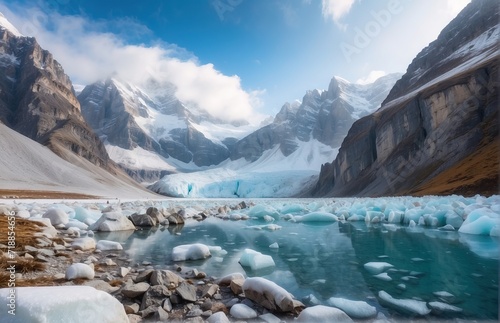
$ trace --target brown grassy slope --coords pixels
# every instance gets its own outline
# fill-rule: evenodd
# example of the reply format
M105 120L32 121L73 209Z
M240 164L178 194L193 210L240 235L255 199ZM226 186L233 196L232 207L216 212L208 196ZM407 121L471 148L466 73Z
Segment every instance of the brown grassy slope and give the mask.
M443 195L458 194L466 196L472 196L478 194L489 196L490 195L499 194L500 172L500 139L496 138L495 140L487 144L483 145L473 153L452 167L441 173L432 179L405 193L416 196L431 195Z
M89 195L76 193L55 191L50 191L28 190L20 190L0 189L0 199L3 198L31 199L96 199L100 197Z

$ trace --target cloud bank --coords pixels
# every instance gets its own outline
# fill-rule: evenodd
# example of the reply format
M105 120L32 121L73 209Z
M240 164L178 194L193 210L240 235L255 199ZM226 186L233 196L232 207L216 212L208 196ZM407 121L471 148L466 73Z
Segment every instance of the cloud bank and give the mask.
M214 116L227 121L252 119L255 115L255 110L261 102L259 98L261 91L248 92L242 88L240 78L235 75L231 76L225 75L219 71L211 64L200 64L195 56L187 54L187 51L172 44L159 43L155 45L129 44L122 37L123 33L106 32L106 25L115 22L95 22L81 16L64 16L54 12L45 12L38 8L33 8L13 11L0 4L0 10L24 35L36 37L41 46L52 53L75 83L88 84L112 76L139 86L144 85L152 78L161 83L172 84L176 87L176 97L187 104L193 104ZM131 20L121 20L114 25L121 29L147 34L150 30Z

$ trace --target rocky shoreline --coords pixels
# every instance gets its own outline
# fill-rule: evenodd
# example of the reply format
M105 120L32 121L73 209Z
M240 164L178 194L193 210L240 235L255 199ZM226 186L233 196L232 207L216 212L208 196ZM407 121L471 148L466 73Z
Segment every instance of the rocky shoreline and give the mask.
M194 267L174 265L168 266L145 261L139 263L128 257L120 243L106 240L95 241L92 230L81 230L59 222L64 215L56 209L50 209L40 218L28 218L41 227L41 232L35 233L36 244L22 246L22 251L16 251L16 257L30 259L45 264L45 269L24 274L17 273L16 278L20 286L29 285L28 280L38 286L71 286L78 285L89 286L109 294L121 303L130 322L178 321L183 322L280 322L294 320L306 306L299 301L294 299L292 295L274 283L263 278L245 278L240 272L223 277L211 277ZM225 206L201 212L193 216L186 216L184 209L162 210L150 206L144 214L133 214L127 218L138 229L155 226L161 228L182 226L186 217L201 221L214 214L223 217L232 209L247 208L247 204L243 202L234 207ZM113 214L114 207L110 206L99 220L89 227L95 230L113 231L122 225L128 225L114 219ZM350 320L345 313L332 307L343 318ZM12 213L4 206L3 213L8 214ZM7 245L0 245L0 249L5 250ZM42 280L46 283L35 283Z

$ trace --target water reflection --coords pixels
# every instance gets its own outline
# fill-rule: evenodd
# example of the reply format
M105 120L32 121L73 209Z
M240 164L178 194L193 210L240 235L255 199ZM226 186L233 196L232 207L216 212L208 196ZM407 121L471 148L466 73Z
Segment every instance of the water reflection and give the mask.
M249 229L247 227L265 223L257 220L233 222L210 218L202 222L189 222L182 226L137 231L128 235L123 232L116 240L125 243L124 247L129 256L138 262L146 260L158 266L172 265L171 250L179 244L198 243L221 247L228 252L223 256L216 255L203 261L188 262L179 264L198 268L213 276L221 276L238 271L249 276L262 276L276 282L300 299L311 293L322 302L331 297L341 297L366 301L382 310L375 297L381 289L398 298L415 298L427 301L440 301L433 293L440 291L446 291L454 295L453 304L465 310L458 316L469 319L498 319L498 264L499 242L496 238L461 234L418 227L410 228L384 224L373 224L367 225L363 222L309 224L280 221L281 230L273 231ZM254 272L240 266L238 261L245 247L253 249L273 257L277 267ZM386 261L395 267L387 272L392 281L379 280L364 269L363 264L373 261ZM279 249L268 248L276 242L280 245ZM97 238L111 239L101 234Z

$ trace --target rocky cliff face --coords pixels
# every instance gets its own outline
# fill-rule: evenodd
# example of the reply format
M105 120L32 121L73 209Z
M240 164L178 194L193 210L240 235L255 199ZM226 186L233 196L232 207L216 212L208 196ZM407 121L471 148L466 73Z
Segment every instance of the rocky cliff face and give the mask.
M41 48L34 38L24 37L15 34L5 28L0 28L0 68L4 71L0 75L0 119L8 126L22 134L49 147L60 156L70 158L67 152L71 152L88 160L95 164L115 173L115 166L109 158L102 143L90 127L85 123L80 111L80 104L75 96L71 82L61 66L53 57L51 53Z
M315 196L375 196L409 194L498 193L498 131L499 27L499 6L495 0L476 0L467 6L442 32L437 39L421 52L409 66L406 74L396 84L378 111L354 123L343 143L334 162L322 166L319 180L313 192ZM480 166L480 171L474 171L472 165Z
M288 103L284 105L271 124L264 127L237 142L231 149L231 160L243 158L249 161L254 161L260 158L265 151L278 146L284 156L288 156L296 150L299 142L307 142L314 139L333 148L339 147L352 124L360 117L366 115L378 108L392 86L401 75L396 73L382 77L372 84L363 85L350 83L338 77L332 78L327 91L314 90L308 91L301 102Z

